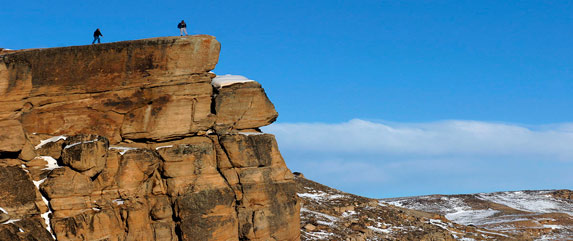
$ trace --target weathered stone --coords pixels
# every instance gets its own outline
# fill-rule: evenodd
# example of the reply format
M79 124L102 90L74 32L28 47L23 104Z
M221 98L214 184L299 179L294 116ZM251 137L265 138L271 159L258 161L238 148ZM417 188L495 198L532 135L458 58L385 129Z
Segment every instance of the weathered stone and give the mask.
M44 156L38 156L33 159L29 161L24 164L33 180L40 180L46 178L47 175L51 172L53 168L49 166L49 162L53 162L57 160L50 157Z
M7 78L3 78L0 86L10 86L31 81L31 85L26 91L32 95L60 93L92 93L129 87L190 74L207 72L216 66L220 46L213 36L198 35L185 38L159 38L120 42L106 44L30 50L4 55L5 66L8 71ZM0 94L8 96L12 95L14 90L4 87ZM21 69L15 68L23 65Z
M218 138L222 148L218 150L220 169L229 184L238 193L236 197L239 202L237 209L238 213L240 238L251 240L268 240L272 238L279 240L298 240L299 220L299 204L296 195L296 188L293 183L294 176L286 166L279 152L273 135L265 134L258 135L223 135Z
M27 133L39 133L57 135L95 134L101 136L109 137L114 143L121 140L120 133L120 127L123 120L123 116L114 112L102 112L86 108L76 109L65 109L55 108L50 110L40 111L33 110L32 112L27 113L22 116L22 125Z
M154 174L159 166L160 162L157 154L147 149L138 149L129 151L122 155L116 181L117 185L121 190L122 194L130 196L140 193L142 194L149 193L153 186L149 186L148 180L152 179L152 174Z
M19 121L15 120L0 120L0 152L16 152L21 150L24 145L26 140L22 126Z
M39 211L36 206L36 188L29 176L22 167L15 162L7 160L0 160L0 206L6 211L8 216L11 219L20 219L25 216L35 214L39 214Z
M65 140L63 139L59 139L59 140L52 142L47 143L36 150L35 151L36 154L40 156L49 156L55 159L59 159L61 157L63 146L65 142Z
M276 141L273 135L269 134L251 135L242 135L222 135L219 140L229 159L233 167L262 167L269 166L273 163L284 163L284 161L280 155Z
M34 216L36 217L25 218L18 221L14 223L6 224L0 224L0 240L13 241L27 241L31 240L44 241L50 241L54 240L50 234L44 226L44 220L38 216Z
M316 229L316 225L315 227L314 225L309 223L310 224L306 224L303 228L308 231L314 231Z
M257 82L249 82L245 83L241 83L228 86L219 89L215 100L215 110L217 117L215 128L218 133L225 133L232 129L248 129L262 127L270 124L277 119L278 114L262 88Z
M80 173L75 171L68 167L64 167L62 168L54 169L50 174L45 182L41 186L41 188L46 194L49 199L59 198L63 198L71 196L88 196L92 192L94 187L90 178Z
M52 227L57 236L57 240L71 240L101 240L120 241L125 240L125 231L126 227L118 213L111 210L96 211L98 212L91 211L85 212L71 217L59 218L55 218L52 222Z
M31 141L26 141L18 157L18 158L22 160L27 161L34 159L37 155L36 151L34 147L30 142Z
M214 116L210 114L211 99L210 95L200 97L172 97L166 96L153 101L152 104L133 110L127 114L121 130L123 137L131 139L145 139L164 140L184 136L188 136L202 130L206 130L210 128L214 120Z
M92 177L101 172L105 166L106 159L109 142L107 138L95 135L78 135L67 138L62 156L63 163L69 166L73 169L82 173L90 177Z
M180 225L183 240L239 240L238 235L237 215L235 211L234 203L235 203L234 195L231 188L225 189L215 189L207 190L191 193L187 193L176 199L176 204L177 216L182 220Z

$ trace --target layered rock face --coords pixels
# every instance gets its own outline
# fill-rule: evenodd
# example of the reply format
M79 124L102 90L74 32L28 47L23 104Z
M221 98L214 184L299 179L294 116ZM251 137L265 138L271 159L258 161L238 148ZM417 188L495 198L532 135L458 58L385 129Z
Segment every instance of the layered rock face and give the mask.
M218 61L220 45L213 37L200 35L183 38L160 38L86 46L20 51L0 54L0 197L0 240L299 240L299 203L292 174L285 164L273 135L261 133L258 128L273 122L278 115L259 83L254 82L238 83L215 89L211 84L214 74L210 73Z

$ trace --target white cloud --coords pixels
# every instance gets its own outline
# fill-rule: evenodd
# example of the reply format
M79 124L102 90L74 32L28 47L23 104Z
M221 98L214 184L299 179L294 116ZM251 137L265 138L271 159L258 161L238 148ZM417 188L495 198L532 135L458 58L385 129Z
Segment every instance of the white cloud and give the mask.
M390 197L442 193L457 193L486 192L512 190L570 188L573 179L573 124L569 123L535 126L473 121L444 121L425 123L381 123L355 119L347 122L334 124L316 123L276 123L262 129L266 132L276 135L280 150L290 170L302 172L306 177L332 187L348 192L371 197Z
M534 158L555 161L573 162L573 124L570 123L528 127L520 125L474 121L445 121L425 123L379 123L355 119L344 123L331 124L317 123L276 123L263 129L277 136L281 150L292 150L314 152L349 154L355 153L360 154L403 156L450 156Z

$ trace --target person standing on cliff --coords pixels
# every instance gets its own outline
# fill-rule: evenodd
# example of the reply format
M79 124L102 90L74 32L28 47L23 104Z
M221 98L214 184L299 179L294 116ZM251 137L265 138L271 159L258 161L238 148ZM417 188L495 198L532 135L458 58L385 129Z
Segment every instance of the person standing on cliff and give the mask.
M102 42L100 40L100 36L103 37L103 36L99 28L97 28L93 35L94 36L94 40L93 40L92 44L96 44L95 43L97 39L98 44Z
M183 36L183 33L185 33L185 36L188 36L186 28L186 24L183 19L178 25L178 27L180 30L180 36Z

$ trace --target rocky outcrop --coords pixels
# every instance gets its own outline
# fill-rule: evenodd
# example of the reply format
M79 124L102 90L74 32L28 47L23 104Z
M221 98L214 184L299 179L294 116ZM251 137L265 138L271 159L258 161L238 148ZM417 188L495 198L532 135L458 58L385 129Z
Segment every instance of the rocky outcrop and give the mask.
M218 60L220 44L211 36L200 35L182 38L159 38L97 45L1 52L0 59L0 163L0 240L295 240L299 240L299 204L293 175L286 166L273 135L261 133L258 128L272 123L278 115L259 83L251 82L230 84L223 87L212 87L211 82L215 75L211 72Z

